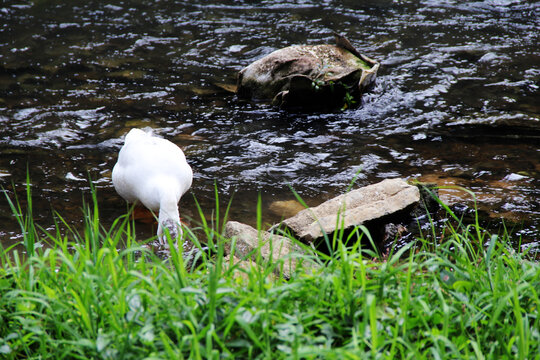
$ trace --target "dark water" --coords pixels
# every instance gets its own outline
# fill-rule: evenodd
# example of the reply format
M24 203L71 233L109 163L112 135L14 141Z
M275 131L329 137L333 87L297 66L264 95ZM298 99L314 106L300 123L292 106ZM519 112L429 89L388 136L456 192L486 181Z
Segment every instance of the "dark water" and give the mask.
M0 183L12 197L14 190L23 199L28 168L32 184L34 213L41 227L53 229L52 209L58 211L72 226L80 227L82 199L89 190L89 177L97 186L102 219L108 224L127 210L113 189L110 177L123 136L131 127L151 127L183 148L194 170L193 188L181 202L183 215L195 216L194 194L209 215L214 207L214 182L224 202L235 193L230 218L254 224L257 194L261 194L264 222L271 223L280 218L268 209L272 201L293 199L289 184L312 206L343 192L360 169L359 186L398 176L467 187L478 195L479 207L494 217L521 224L523 239L538 244L540 212L540 95L539 2L502 0L480 1L259 1L122 1L38 1L4 1L0 7ZM363 98L363 106L356 110L327 114L286 113L264 105L240 101L226 89L235 83L236 71L273 50L293 44L332 43L332 29L346 35L360 51L382 63L375 89ZM0 240L7 244L22 237L6 200L0 201ZM471 202L467 194L447 190L440 195L452 202ZM143 236L152 235L152 228L142 225L138 229Z

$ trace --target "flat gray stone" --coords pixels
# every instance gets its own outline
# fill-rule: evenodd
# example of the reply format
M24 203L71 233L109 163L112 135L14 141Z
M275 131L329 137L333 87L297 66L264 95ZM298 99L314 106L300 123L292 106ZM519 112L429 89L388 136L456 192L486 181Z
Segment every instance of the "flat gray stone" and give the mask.
M327 201L318 206L300 211L297 215L283 221L282 224L286 225L299 239L309 243L327 234L331 234L342 226L346 229L394 214L420 203L420 191L416 186L410 185L402 179L387 179L382 182L354 190Z

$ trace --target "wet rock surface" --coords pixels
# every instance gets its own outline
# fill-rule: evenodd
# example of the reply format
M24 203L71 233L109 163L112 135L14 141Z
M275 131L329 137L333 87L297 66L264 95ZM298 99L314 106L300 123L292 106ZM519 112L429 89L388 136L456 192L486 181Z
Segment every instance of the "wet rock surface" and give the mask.
M237 90L238 97L259 100L271 100L274 105L284 108L300 108L308 110L340 109L357 106L360 102L362 94L374 84L379 63L359 53L346 38L336 34L336 45L300 45L290 46L276 51L254 62L240 71L238 75Z

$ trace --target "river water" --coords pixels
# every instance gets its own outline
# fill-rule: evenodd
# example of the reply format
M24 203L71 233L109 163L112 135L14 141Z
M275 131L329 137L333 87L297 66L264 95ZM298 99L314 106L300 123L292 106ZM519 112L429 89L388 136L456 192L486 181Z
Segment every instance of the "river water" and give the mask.
M90 177L97 188L102 220L107 225L127 210L111 184L111 172L125 133L132 127L148 127L182 147L195 173L192 189L181 201L182 216L197 218L194 195L208 216L214 208L214 185L225 204L234 194L230 218L255 224L258 193L261 199L263 223L278 222L280 215L270 210L271 202L294 199L290 186L311 206L344 192L358 172L357 187L392 177L402 177L464 187L477 193L478 206L495 224L501 219L516 225L523 240L539 247L540 113L540 2L512 0L459 1L446 0L298 1L62 1L4 1L0 6L0 183L8 195L17 194L24 205L27 168L31 179L34 216L43 229L54 230L53 211L58 211L74 229L82 226L81 206L88 195ZM288 113L264 104L239 101L232 92L238 70L274 50L294 44L333 43L332 30L345 35L363 53L381 62L376 87L364 97L361 108L335 113ZM0 200L0 241L6 244L21 240L21 232L4 196ZM450 203L473 204L465 192L444 190L440 195ZM151 225L138 225L138 236L152 236Z

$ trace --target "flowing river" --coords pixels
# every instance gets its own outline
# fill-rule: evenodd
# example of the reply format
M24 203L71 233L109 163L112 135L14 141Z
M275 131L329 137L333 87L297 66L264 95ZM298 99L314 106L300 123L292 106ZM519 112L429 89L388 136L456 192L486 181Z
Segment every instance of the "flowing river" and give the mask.
M27 171L31 181L33 216L41 227L54 232L54 212L58 212L69 226L79 230L83 226L82 206L89 201L90 178L97 189L101 218L106 226L126 212L125 202L115 193L110 176L126 131L134 127L148 127L182 147L194 171L193 186L180 202L182 217L198 218L194 196L209 217L215 208L215 187L223 206L233 197L229 218L254 225L257 221L257 202L260 194L263 223L274 223L282 216L270 206L275 201L294 199L291 187L311 206L344 192L358 172L357 186L364 186L393 176L464 187L476 193L477 203L487 222L509 222L528 246L540 247L540 38L540 2L513 0L457 1L450 0L282 1L92 1L7 1L0 3L0 184L3 189L0 201L0 240L5 246L22 239L21 231L4 195L17 196L25 209ZM358 109L332 113L289 113L264 104L241 101L232 93L238 70L274 50L294 44L333 43L332 30L344 34L359 51L381 62L377 83ZM472 197L464 192L447 188L440 193L446 201L473 207ZM139 224L136 233L142 238L154 235L151 225Z

